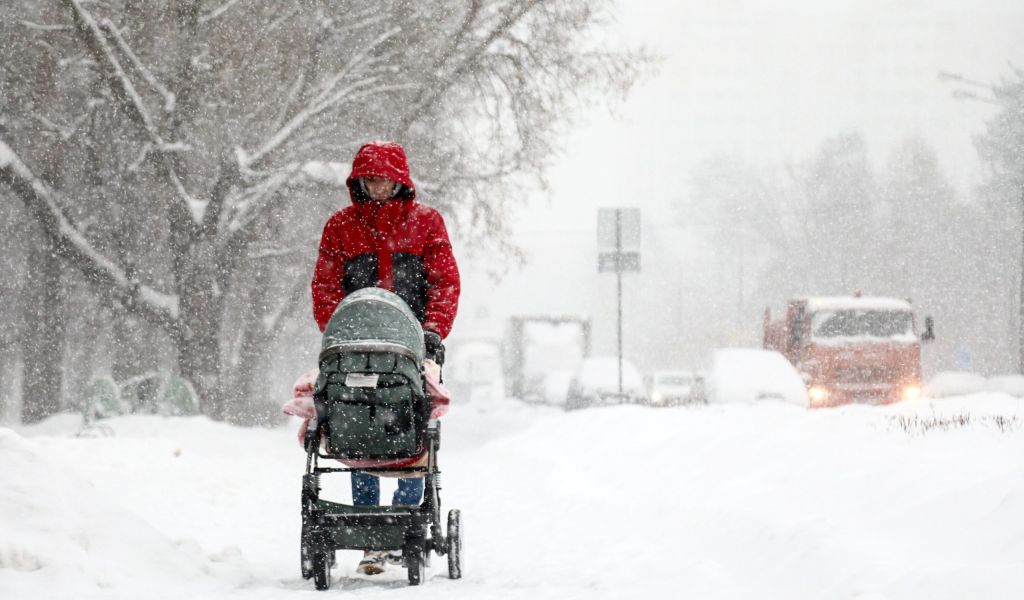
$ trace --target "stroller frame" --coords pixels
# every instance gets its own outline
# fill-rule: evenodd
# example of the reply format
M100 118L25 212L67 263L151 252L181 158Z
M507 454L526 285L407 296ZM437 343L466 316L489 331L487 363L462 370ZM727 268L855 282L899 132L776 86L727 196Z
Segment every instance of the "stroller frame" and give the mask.
M305 435L306 467L302 482L301 572L304 579L313 579L317 590L328 590L331 584L331 569L335 562L335 551L341 549L366 550L402 550L403 566L407 569L409 585L419 585L424 581L431 551L447 557L449 578L461 579L461 512L456 509L450 510L447 517L447 533L441 527L440 474L436 457L440 446L440 423L435 419L428 421L425 433L427 466L391 468L323 467L319 465L319 459L341 459L345 457L320 452L321 426L316 418ZM356 506L337 503L320 498L320 478L322 474L340 473L353 471L372 473L421 472L424 478L424 496L420 506Z

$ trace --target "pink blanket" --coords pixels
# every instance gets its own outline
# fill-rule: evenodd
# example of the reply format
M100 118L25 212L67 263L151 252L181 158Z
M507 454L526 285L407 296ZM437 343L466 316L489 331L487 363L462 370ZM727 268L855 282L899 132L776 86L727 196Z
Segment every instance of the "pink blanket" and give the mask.
M316 415L313 397L313 388L319 373L316 368L301 375L293 385L292 398L281 407L284 414L299 417L303 419L297 435L300 445L304 444L304 439L309 423ZM430 367L425 369L427 392L431 401L431 419L437 419L447 413L450 403L450 392L438 381L438 370ZM411 459L397 460L346 460L342 462L351 467L371 467L394 468L407 467L422 461L423 457L416 457Z

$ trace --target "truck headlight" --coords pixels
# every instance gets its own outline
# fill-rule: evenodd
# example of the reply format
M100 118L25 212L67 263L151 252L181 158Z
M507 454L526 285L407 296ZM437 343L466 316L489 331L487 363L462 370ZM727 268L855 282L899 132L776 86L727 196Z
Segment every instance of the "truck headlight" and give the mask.
M811 386L808 390L808 394L812 404L822 404L828 399L828 391L824 387L816 386Z
M921 397L922 391L920 387L916 385L908 385L903 388L902 395L902 400L913 400Z

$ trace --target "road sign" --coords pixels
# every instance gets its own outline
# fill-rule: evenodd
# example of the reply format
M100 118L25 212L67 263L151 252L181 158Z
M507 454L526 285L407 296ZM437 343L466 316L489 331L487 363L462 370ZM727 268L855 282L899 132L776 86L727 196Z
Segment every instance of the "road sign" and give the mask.
M598 213L598 240L599 250L603 252L613 252L632 251L639 252L641 239L640 208L599 208Z
M638 272L640 268L640 210L636 208L603 208L598 210L598 244L599 248L598 269L600 273L611 272L616 273L617 293L617 305L618 389L620 396L623 392L623 361L622 340L623 334L622 301L622 272Z
M598 269L600 273L611 272L640 272L640 252L600 252L598 258Z

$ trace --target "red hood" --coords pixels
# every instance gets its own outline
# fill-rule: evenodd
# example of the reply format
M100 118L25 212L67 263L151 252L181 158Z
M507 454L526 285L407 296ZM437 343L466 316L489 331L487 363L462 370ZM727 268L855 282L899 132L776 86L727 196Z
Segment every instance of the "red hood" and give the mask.
M403 199L414 200L416 193L414 184L411 178L406 155L401 145L393 142L370 142L362 146L358 151L353 161L352 170L346 181L354 205L357 199L355 187L355 180L366 177L380 177L401 183L408 189Z

